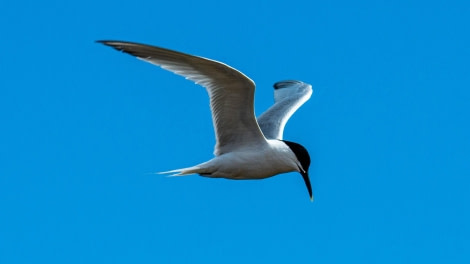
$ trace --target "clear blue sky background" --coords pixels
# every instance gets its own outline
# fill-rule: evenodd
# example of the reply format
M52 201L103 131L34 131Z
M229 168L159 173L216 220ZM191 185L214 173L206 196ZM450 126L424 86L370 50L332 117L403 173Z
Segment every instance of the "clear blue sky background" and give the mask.
M0 263L470 263L470 139L469 5L467 1L180 1L7 1L0 2ZM285 79L300 79L313 85L314 95L290 120L284 134L286 139L301 143L308 148L313 159L311 174L316 201L311 204L299 173L290 173L260 181L235 181L197 177L167 178L149 173L193 165L212 158L214 138L207 96L203 88L170 73L93 42L101 38L143 42L223 61L250 76L257 84L255 113L260 114L272 104L272 83Z

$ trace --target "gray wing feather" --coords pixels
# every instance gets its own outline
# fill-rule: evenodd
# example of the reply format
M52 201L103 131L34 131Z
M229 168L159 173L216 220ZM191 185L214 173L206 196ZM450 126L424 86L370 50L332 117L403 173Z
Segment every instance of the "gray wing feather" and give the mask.
M304 104L311 96L313 91L311 85L300 81L281 81L274 84L275 92L274 90L275 103L258 118L258 123L264 135L268 139L283 139L283 130L288 120L298 108Z
M216 138L216 143L214 154L217 155L232 151L238 148L249 147L267 143L256 121L254 113L254 95L255 85L253 81L242 73L235 69L223 63L208 59L153 46L135 43L118 41L98 41L98 42L112 47L120 51L133 55L140 59L182 76L199 84L205 87L209 95Z

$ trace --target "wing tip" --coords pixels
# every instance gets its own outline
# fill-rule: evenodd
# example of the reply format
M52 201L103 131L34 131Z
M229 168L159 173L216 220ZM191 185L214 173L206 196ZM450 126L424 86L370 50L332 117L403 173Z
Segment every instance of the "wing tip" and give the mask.
M95 43L97 43L110 46L111 45L113 44L111 43L116 43L121 41L106 40L95 40Z
M105 40L96 40L95 43L103 44L103 45L111 47L119 51L124 51L124 50L122 46L119 45L123 43L124 42L119 41Z
M275 83L273 86L275 90L291 87L292 85L301 84L305 84L304 82L296 80L283 80L285 81L280 81Z
M114 48L118 50L123 50L122 45L125 44L134 44L132 43L124 42L124 41L106 40L96 40L95 43L103 44L104 45Z
M108 46L118 51L134 56L138 58L145 58L138 52L137 48L140 46L146 46L146 45L133 42L122 41L110 40L96 40L95 43L104 44L102 45Z

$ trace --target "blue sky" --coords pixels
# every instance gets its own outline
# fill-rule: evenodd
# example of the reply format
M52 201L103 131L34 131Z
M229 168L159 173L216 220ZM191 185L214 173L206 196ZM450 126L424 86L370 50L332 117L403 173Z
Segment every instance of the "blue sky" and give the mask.
M0 93L0 115L2 122L0 142L0 263L469 263L470 257L470 139L469 4L465 1L253 1L82 1L73 3L60 1L7 1L0 2ZM295 172L260 181L235 181L197 177L167 178L149 173L193 165L212 158L214 139L207 96L204 89L180 77L95 43L99 39L127 40L152 44L222 61L242 71L257 83L255 113L260 114L273 103L272 83L286 79L297 79L313 84L314 95L287 123L284 138L307 146L313 159L310 172L316 200L311 204L301 177Z

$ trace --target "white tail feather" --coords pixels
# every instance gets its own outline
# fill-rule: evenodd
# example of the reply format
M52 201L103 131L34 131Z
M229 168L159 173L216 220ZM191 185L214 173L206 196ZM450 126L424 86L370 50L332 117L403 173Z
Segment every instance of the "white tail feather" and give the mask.
M171 176L184 176L194 174L204 173L203 169L198 166L194 166L194 167L185 168L181 169L177 169L163 172L159 172L156 174L172 174L167 176L173 177Z

